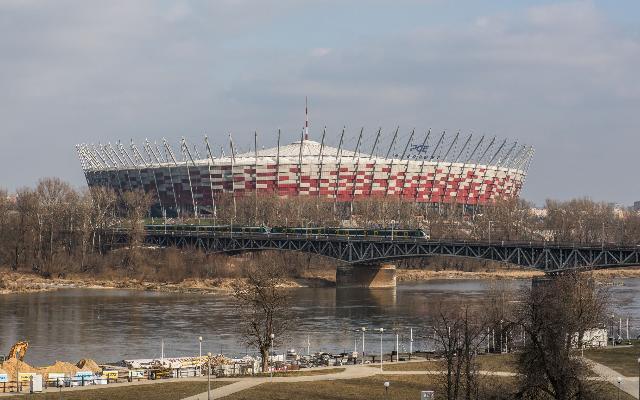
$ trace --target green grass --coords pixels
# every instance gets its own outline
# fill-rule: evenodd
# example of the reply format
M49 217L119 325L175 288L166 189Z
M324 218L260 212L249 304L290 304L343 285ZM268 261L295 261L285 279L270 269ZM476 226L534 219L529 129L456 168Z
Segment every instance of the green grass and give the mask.
M636 377L638 374L638 358L640 358L640 341L634 340L631 347L618 346L614 347L608 347L605 349L597 349L585 350L584 354L586 358L588 358L596 362L604 365L610 367L624 376L631 377Z
M405 400L414 400L420 398L420 392L424 390L434 390L438 400L446 398L443 394L441 377L430 375L376 375L376 376L356 379L289 383L266 383L238 393L225 397L225 400L285 400L294 399L317 400L368 400L372 399ZM480 398L487 399L511 399L516 389L516 378L504 377L483 377L480 381L478 393ZM597 399L617 399L617 388L609 384L593 383L598 387ZM389 392L386 398L383 384L386 380L390 383ZM620 400L633 400L632 396L622 393Z
M479 365L479 369L483 371L502 372L516 372L516 356L513 354L488 354L478 356L476 359ZM435 360L412 362L386 363L383 364L383 371L425 371L444 370L444 362L440 359ZM370 366L379 368L379 364L375 366L375 364Z
M201 393L206 392L207 388L207 381L195 381L179 382L173 381L171 382L137 385L119 386L120 387L66 391L62 391L62 399L67 400L136 400L140 399L149 400L173 400L180 399ZM60 400L60 392L53 391L48 393L34 394L27 394L4 397L0 397L3 400ZM211 387L216 388L229 384L230 382L211 381Z

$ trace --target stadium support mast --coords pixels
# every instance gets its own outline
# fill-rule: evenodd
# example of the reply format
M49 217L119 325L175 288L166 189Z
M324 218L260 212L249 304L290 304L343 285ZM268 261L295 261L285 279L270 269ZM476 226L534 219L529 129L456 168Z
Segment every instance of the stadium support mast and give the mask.
M499 154L501 152L507 141L505 138L497 150L487 164L487 166L485 170L485 174L483 178L483 185L486 180L486 173L489 169L488 166L492 164L495 159ZM486 185L485 191L485 195L487 195L487 191L489 192L488 195L490 197L493 190L495 175L494 173L494 179L492 179L491 183ZM497 173L497 168L495 168L495 169Z
M234 147L232 138L230 133L229 132L229 137L231 152L231 176L232 190L233 208L234 212L233 215L233 219L235 220L237 216L237 205L235 193L235 175L234 171L235 167L235 149Z
M170 145L165 138L162 139L165 150L165 160L167 161L170 179L174 200L176 215L180 216L180 210L177 199L178 196L173 178L173 175L171 165L171 160L175 166L177 166L177 162L174 155Z
M479 201L481 192L486 178L487 173L488 165L483 165L481 164L489 150L493 147L494 143L495 143L496 137L494 136L481 155L476 162L476 167L474 167L474 173L476 168L480 165L484 167L483 173L477 191L477 195L475 199L475 204L477 205Z
M122 193L125 191L124 186L120 177L120 173L119 170L118 165L108 150L108 146L107 145L103 145L99 142L99 148L101 149L102 153L106 159L110 164L112 168L116 169L115 174L117 180L118 186L118 190Z
M280 163L280 147L281 131L282 130L278 129L277 142L276 166L276 188L278 196L280 195L280 183L279 185L280 177L280 171L279 167Z
M155 170L153 170L154 162L153 164L154 157L159 167L160 166L160 162L151 148L149 140L145 137L145 142L143 147L148 157L148 164L151 168L150 169L153 176L160 208L162 213L163 217L166 217L166 211L163 203L158 185L157 179L157 175ZM136 150L142 159L142 156L136 146Z
M371 175L369 187L369 191L367 196L370 197L372 192L374 181L375 183L375 170L377 158L374 158L373 166L371 168ZM379 127L374 142L371 153L369 155L369 159L370 159L375 156L375 152L381 133L381 127Z
M301 169L302 165L303 147L304 140L305 134L305 130L303 129L301 133L299 149L299 153L297 169L297 184L296 186L297 190L297 194L300 195L301 191L301 177L302 173Z
M323 129L322 138L321 136L320 150L318 156L319 163L319 167L317 183L317 194L319 198L321 191L322 172L323 166L323 159L324 143L326 132L326 125Z
M189 188L192 200L192 205L194 210L194 214L197 219L199 218L198 211L198 205L194 195L191 174L191 170L190 170L188 161L191 160L192 165L195 166L195 163L190 152L185 138L183 136L182 141L182 148L183 156L185 159L185 165L187 169Z
M470 154L465 161L463 165L462 170L464 172L466 167L469 162L474 156L479 147L483 141L484 139L484 135L483 135L478 142L471 153ZM475 171L477 164L476 162L472 173L472 179L475 179ZM464 204L467 205L468 201L467 203L468 196L464 196Z
M341 162L342 158L341 156L343 140L346 127L343 126L342 132L340 138L339 145L336 153L335 160L337 167L335 182L334 197L334 214L335 212L336 204L338 196L339 184L340 174Z
M309 127L308 108L308 100L306 95L305 98L305 123L304 136L304 140L309 140Z
M433 177L430 183L429 202L433 203L432 198L433 200L434 188L436 179L438 172L437 165L437 161L436 163L434 172ZM429 159L430 163L433 160L446 134L446 131L443 131Z
M140 165L132 159L131 155L127 152L123 145L119 140L118 143L118 147L120 148L121 154L122 152L133 168L136 168L138 175L140 187L140 189L144 191L144 186L142 181L142 177ZM133 146L133 141L131 138L131 143Z
M402 199L404 194L404 190L406 183L406 177L408 170L410 160L407 158L405 162L405 167L403 176L402 185L400 192L399 203L402 203ZM409 149L410 142L411 144L415 131L415 127L412 131L403 151L401 158L401 160L405 158L408 147ZM398 212L400 213L400 207Z
M257 160L258 155L257 150L257 129L254 133L254 198L255 212L254 225L257 226L258 224L258 183Z
M467 138L460 150L458 154L453 160L454 161L449 162L447 173L445 180L445 182L449 182L449 177L450 179L452 168L453 170L453 165L458 163L460 157L468 145L472 137L471 133ZM460 131L458 131L454 140L455 143L459 137L460 133ZM456 186L456 197L458 193L459 189L459 182ZM447 189L445 184L445 194ZM456 198L456 202L457 202L457 198Z
M422 178L424 171L424 166L426 157L423 156L419 172L417 185L416 189L414 193L414 201L416 201L418 197L420 185L422 180ZM419 153L426 150L425 146L427 145L428 139L431 133L431 129L430 128L427 132L420 148L420 152Z
M389 166L389 170L387 174L386 184L385 189L385 198L387 197L389 190L390 182L389 182L392 171L393 165L393 159L391 159L391 162ZM385 161L389 159L389 155L394 147L395 141L397 137L399 129L399 126L397 126L389 148L387 152L385 157Z
M127 166L123 159L120 156L115 150L111 144L112 143L108 142L108 147L110 151L115 157L123 168L123 174L125 174L127 185L128 186L130 191L132 190L131 182L130 181Z
M354 213L353 212L353 202L355 197L355 193L357 181L357 175L359 167L360 160L359 153L358 153L361 140L363 133L364 127L362 127L357 141L356 147L352 155L352 165L357 153L358 155L358 159L355 165L353 173L352 184L352 192L350 198L350 214Z
M207 152L208 156L208 168L210 188L211 200L211 212L214 218L214 225L216 225L217 212L216 208L214 192L213 187L212 166L214 158L208 139L207 135L205 135L204 139Z

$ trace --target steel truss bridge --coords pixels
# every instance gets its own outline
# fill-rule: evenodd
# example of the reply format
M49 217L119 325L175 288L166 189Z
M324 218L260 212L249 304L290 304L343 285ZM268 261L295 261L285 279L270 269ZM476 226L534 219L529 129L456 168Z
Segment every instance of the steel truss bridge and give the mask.
M415 238L363 237L332 235L308 235L261 233L231 233L173 230L168 225L164 231L146 231L145 242L150 245L165 247L173 246L198 248L208 253L223 253L232 254L268 250L293 251L309 253L330 258L346 264L373 264L411 258L430 256L445 256L462 257L500 262L541 270L547 273L554 273L574 269L590 269L613 268L640 265L640 246L635 247L558 244L547 242L529 242L438 240ZM126 232L120 231L116 236L118 242L124 243L128 240Z

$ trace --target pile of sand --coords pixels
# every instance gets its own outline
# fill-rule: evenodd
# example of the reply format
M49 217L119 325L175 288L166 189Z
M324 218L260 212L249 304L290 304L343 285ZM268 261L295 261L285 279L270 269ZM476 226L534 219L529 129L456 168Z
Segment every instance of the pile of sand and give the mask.
M62 373L68 376L73 376L77 373L79 369L74 365L70 363L66 362L56 361L53 365L41 368L40 371L47 378L49 373Z
M16 359L17 358L13 358L6 361L0 365L0 369L1 367L9 376L14 377L16 376L16 371L23 373L39 373L38 369L31 366L23 362Z
M101 372L102 370L94 360L90 359L81 359L76 365L76 367L80 369L80 370L87 371L87 370L92 372L95 373Z

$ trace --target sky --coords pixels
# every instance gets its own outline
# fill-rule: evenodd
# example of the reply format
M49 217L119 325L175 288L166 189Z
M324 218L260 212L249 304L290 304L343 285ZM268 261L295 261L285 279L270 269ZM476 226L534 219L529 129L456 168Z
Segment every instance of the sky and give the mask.
M240 150L250 150L256 130L260 146L275 146L277 129L282 129L283 142L296 140L304 121L304 98L308 95L312 138L318 139L323 126L335 142L344 125L351 142L364 126L365 143L372 142L378 127L389 136L398 125L401 132L432 130L503 137L534 146L536 150L522 196L539 205L549 198L562 200L579 197L628 205L640 199L639 168L640 128L640 2L635 0L558 2L540 1L470 1L410 0L386 1L280 0L158 1L154 0L70 1L0 0L0 186L10 190L35 185L41 177L57 176L77 187L86 186L74 144L166 138L177 147L181 137L200 144L205 133L216 148L227 147L230 132Z

